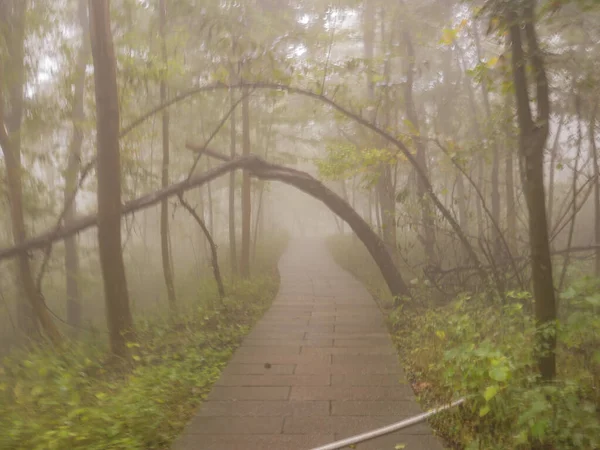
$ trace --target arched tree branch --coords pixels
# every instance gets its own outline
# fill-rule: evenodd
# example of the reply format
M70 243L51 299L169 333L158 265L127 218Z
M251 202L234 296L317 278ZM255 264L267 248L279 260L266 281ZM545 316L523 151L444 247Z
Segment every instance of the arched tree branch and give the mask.
M349 204L319 181L307 173L270 163L257 156L251 155L230 160L213 169L138 198L122 205L121 215L131 214L157 204L166 198L178 195L190 189L207 183L231 171L241 169L247 170L254 176L261 179L279 181L289 184L321 201L335 213L347 222L364 244L377 264L394 298L411 297L411 293L398 271L382 240ZM24 252L42 248L52 243L97 225L97 214L92 214L79 218L66 226L44 233L13 247L0 250L0 260L10 258Z

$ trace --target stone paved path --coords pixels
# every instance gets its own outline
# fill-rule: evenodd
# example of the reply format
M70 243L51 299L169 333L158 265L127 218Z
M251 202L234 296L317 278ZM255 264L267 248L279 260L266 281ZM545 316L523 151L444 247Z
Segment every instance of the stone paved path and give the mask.
M305 450L382 426L421 413L409 385L405 383L403 373L379 310L369 294L360 283L334 263L322 240L298 240L292 242L279 263L281 278L280 291L271 308L257 324L234 355L211 392L175 446L175 450ZM393 450L397 444L406 444L405 450L439 450L443 448L425 423L400 432L356 446L360 450Z

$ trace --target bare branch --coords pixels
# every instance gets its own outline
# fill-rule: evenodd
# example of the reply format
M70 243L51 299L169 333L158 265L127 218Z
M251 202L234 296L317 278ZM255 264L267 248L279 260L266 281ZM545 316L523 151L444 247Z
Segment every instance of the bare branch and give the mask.
M225 296L225 292L218 261L217 247L204 221L199 216L195 210L184 198L182 191L177 195L181 204L192 216L201 228L211 248L211 263L215 280L217 284L219 295L222 300Z

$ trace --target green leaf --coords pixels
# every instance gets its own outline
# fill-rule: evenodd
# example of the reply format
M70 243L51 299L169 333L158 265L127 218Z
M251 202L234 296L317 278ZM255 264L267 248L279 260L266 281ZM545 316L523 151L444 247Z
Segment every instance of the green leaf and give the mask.
M401 450L406 448L406 444L396 444L394 448L396 450Z
M479 415L480 417L484 417L486 415L490 412L490 408L489 405L486 405L481 408L480 407Z
M575 297L577 293L576 292L573 288L574 287L570 287L567 289L562 293L560 295L561 298L567 300L571 299Z
M548 423L546 420L542 420L537 422L531 427L531 431L532 437L537 438L539 439L545 435L546 430Z
M488 402L498 393L499 387L498 385L491 385L486 388L484 394L484 399Z
M490 377L494 380L499 382L503 382L507 380L509 372L507 368L502 366L498 366L491 369L488 373Z
M589 296L585 298L586 302L592 306L600 306L600 294L595 294L591 296Z

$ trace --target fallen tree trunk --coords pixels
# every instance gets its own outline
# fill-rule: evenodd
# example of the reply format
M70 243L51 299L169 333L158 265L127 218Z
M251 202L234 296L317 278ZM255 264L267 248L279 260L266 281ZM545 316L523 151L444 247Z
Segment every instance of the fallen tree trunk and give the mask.
M205 150L207 154L226 161L218 167L125 203L121 209L121 215L131 214L157 204L166 199L207 183L229 172L240 169L246 169L254 176L261 179L280 181L293 186L319 200L348 224L364 244L378 266L393 296L397 299L401 297L411 297L410 291L398 271L383 242L364 220L349 204L319 181L308 174L300 171L269 163L254 155L236 158L232 160L211 150ZM12 247L0 250L0 260L10 258L29 251L42 248L97 225L97 214L91 214L75 220L68 225L41 234Z

